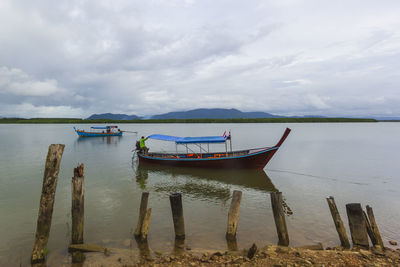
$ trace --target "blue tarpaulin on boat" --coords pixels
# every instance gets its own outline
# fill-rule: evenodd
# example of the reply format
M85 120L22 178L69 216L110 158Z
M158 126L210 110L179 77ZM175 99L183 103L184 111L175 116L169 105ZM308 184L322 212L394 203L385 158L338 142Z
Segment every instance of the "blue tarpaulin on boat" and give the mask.
M178 144L201 143L223 143L227 140L222 136L216 136L196 137L180 137L154 134L149 136L149 138L154 139L166 141L173 141L177 143Z
M117 126L95 126L90 128L95 129L106 129L113 128L117 128Z

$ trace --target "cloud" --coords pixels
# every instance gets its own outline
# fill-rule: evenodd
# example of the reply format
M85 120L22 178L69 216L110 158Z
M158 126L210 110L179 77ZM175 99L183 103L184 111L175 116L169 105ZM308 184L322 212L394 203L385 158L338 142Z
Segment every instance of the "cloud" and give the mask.
M313 0L309 1L216 1L173 0L135 1L118 0L82 1L74 0L61 3L48 0L36 2L24 0L3 0L0 5L0 102L6 114L22 114L18 111L23 107L28 116L51 116L54 109L56 113L65 112L64 117L84 117L94 113L112 112L142 115L205 107L239 108L245 111L258 110L285 115L331 115L388 114L400 116L398 91L400 84L400 22L398 18L400 7L396 1L386 1L384 5L371 1L349 1L345 6L339 3Z
M58 88L57 81L52 79L48 79L43 81L37 81L22 71L18 69L9 69L6 67L0 67L0 94L3 93L3 94L7 93L19 96L49 96L54 94L58 92L63 89Z
M29 103L23 103L19 104L2 104L0 107L0 112L3 116L8 117L30 118L35 117L63 118L67 117L76 118L80 118L80 115L83 114L83 110L80 108L73 108L69 106L35 106ZM68 113L68 116L64 115Z
M54 94L58 91L57 84L58 83L54 80L46 80L42 82L40 81L27 82L19 83L13 83L9 84L7 88L9 93L11 93L16 95L27 96L48 96Z

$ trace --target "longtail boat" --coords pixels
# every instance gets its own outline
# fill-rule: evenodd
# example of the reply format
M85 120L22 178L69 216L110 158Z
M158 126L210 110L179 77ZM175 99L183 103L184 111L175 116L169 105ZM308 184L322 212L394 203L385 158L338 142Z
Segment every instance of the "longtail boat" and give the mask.
M88 131L76 129L76 127L73 127L75 131L78 135L80 137L89 137L108 136L122 136L123 133L124 132L119 129L118 130L118 126L93 126L91 131Z
M151 153L140 150L137 153L139 160L139 164L157 164L170 166L185 167L212 168L219 169L219 168L234 169L263 169L284 142L291 130L287 127L279 141L275 146L235 151L227 151L227 141L229 140L231 146L231 140L230 136L219 136L197 137L179 137L163 135L151 135L147 138L168 141L172 141L176 143L176 145L183 145L187 148L187 153ZM225 143L226 152L207 152L202 144L207 144L207 146L213 143ZM192 149L189 154L188 147L189 144L195 145L199 147L201 152L195 153Z

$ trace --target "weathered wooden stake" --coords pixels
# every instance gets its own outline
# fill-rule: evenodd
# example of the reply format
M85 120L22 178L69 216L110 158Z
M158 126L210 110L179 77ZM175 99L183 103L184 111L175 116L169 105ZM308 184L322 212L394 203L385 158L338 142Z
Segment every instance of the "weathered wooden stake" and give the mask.
M374 234L376 240L376 244L373 245L378 245L382 248L380 249L384 249L384 245L378 228L376 223L373 211L371 207L367 205L366 208L368 216L372 231Z
M147 212L147 207L148 203L149 193L147 192L143 192L142 194L140 206L139 216L137 226L135 231L134 234L135 237L140 237L141 233L142 225L143 225L143 221Z
M72 240L71 244L83 244L84 217L84 165L83 163L74 168L74 175L72 178L72 207L71 211L72 215Z
M237 239L235 238L231 239L226 239L227 243L228 251L236 251L238 250Z
M242 196L242 192L240 191L235 190L233 193L232 199L228 215L227 229L226 236L227 239L233 239L236 237L236 233L238 224L239 214L240 204Z
M272 192L270 193L271 199L271 201L273 212L275 222L279 241L278 240L278 245L284 246L288 246L289 244L289 239L285 218L285 216L282 205L282 193L280 192Z
M184 254L185 250L184 251L185 241L184 239L175 239L174 246L172 253L175 255L180 255Z
M50 231L53 209L56 189L59 171L60 164L65 145L61 144L53 144L49 146L49 147L45 165L41 197L36 230L34 245L31 257L31 263L37 263L45 261L45 253Z
M365 221L367 233L370 238L371 242L374 246L377 244L377 241L375 236L372 230L372 228L366 213L365 212L364 210L363 212L363 216Z
M314 245L309 245L299 246L298 248L313 250L324 250L323 244L319 242L320 243L318 243Z
M68 251L71 252L104 252L105 248L106 249L108 248L95 244L72 244L68 247Z
M147 239L142 241L140 238L135 238L139 251L139 253L142 258L146 258L151 254Z
M173 219L175 234L175 238L178 239L185 239L185 235L184 220L182 202L182 197L180 193L174 193L170 195L170 201Z
M150 208L148 209L147 209L146 213L143 219L140 235L141 242L147 240L148 230L149 230L150 218L152 209Z
M346 209L349 222L349 224L353 245L354 246L358 246L366 248L370 248L369 247L366 222L364 218L363 212L360 203L349 203L351 204L346 204Z
M347 249L350 248L350 243L347 235L346 230L342 221L336 205L333 197L331 195L327 200L332 217L333 220L341 243L341 246Z
M256 253L258 249L255 243L253 243L253 244L248 251L247 257L250 259L252 259Z

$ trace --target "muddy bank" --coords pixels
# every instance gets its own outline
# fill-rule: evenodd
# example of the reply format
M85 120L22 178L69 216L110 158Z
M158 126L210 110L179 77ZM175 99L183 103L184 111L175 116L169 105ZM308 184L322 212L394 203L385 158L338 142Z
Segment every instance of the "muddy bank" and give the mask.
M294 248L269 245L249 253L249 250L220 252L222 251L201 251L183 250L177 254L163 254L157 251L152 252L147 255L139 254L127 251L120 251L103 253L87 254L86 261L82 264L74 264L71 266L123 266L127 267L140 266L400 266L400 249L394 250L388 249L384 252L375 249L367 250L344 250L340 247L331 249L321 250L314 250L302 248Z

